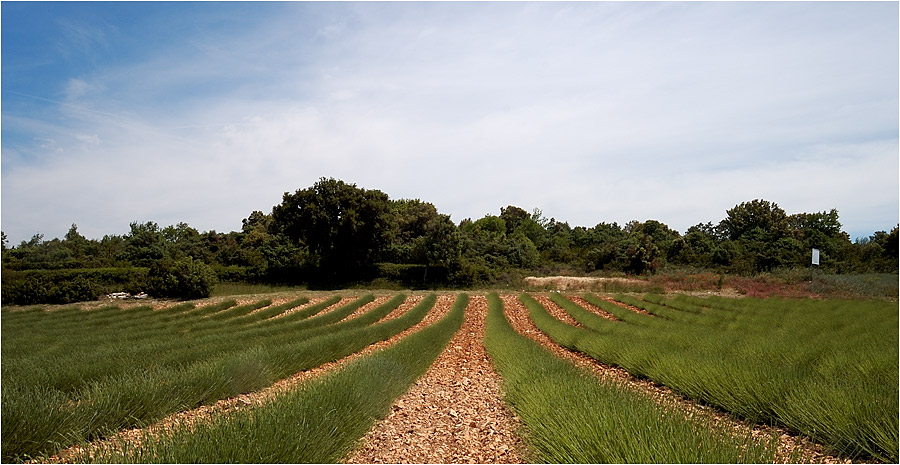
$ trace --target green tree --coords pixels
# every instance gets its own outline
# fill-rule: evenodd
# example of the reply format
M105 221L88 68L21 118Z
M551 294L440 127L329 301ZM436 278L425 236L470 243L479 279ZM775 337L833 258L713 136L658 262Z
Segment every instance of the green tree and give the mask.
M201 260L208 263L212 260L212 256L208 249L205 245L200 233L195 228L191 227L185 222L180 222L173 226L170 225L160 231L167 243L167 249L173 258L178 258L189 257Z
M158 225L154 222L148 222L144 223L132 222L130 225L130 232L124 236L125 245L124 254L124 258L130 262L135 266L147 267L156 261L160 260L169 256L168 252L166 239Z
M125 266L129 265L126 258L126 254L127 246L126 241L123 236L115 235L105 235L99 242L97 256L101 266Z
M628 273L637 275L656 272L659 268L662 254L650 235L642 234L631 234L623 244L625 252L626 262L624 269Z
M675 253L671 257L671 262L686 265L704 267L726 266L731 264L731 257L725 244L712 223L708 223L691 226L682 238L674 240Z
M283 234L299 246L307 246L312 262L321 269L329 280L356 279L371 271L386 246L390 225L389 214L390 206L388 196L381 191L362 189L339 180L322 178L313 187L284 194L282 203L272 208L272 228L275 232Z
M547 238L541 251L542 257L542 261L546 263L553 262L561 264L573 262L575 255L572 250L572 230L568 223L560 223L552 218L546 227L547 234Z
M43 234L37 233L28 241L23 241L16 247L9 250L6 254L6 266L12 269L52 269L75 268L78 264L70 249L68 249L62 241L56 238L45 242Z
M507 257L508 251L506 245L506 224L502 218L492 215L488 215L473 222L470 220L461 222L460 227L463 236L465 255L471 262L489 267L495 270L503 270L509 266L509 261Z
M731 270L742 273L753 273L772 270L779 267L798 264L803 248L802 243L791 234L789 217L777 204L764 200L757 199L750 202L744 202L727 211L726 216L719 224L719 228L724 236L734 242L735 255L732 260Z
M721 221L720 226L725 236L733 240L739 239L745 234L757 228L767 234L775 241L787 235L789 227L788 218L786 214L777 204L764 200L757 199L752 201L742 203L726 211L726 218Z
M611 223L602 222L591 228L576 227L573 231L573 247L576 259L580 261L581 267L588 272L596 270L606 270L625 271L628 265L628 240L629 234L615 222Z
M809 253L812 248L819 249L821 254L820 267L833 271L845 269L847 260L851 252L849 235L842 231L837 209L833 209L827 212L813 213L800 213L788 216L788 222L794 238L801 243L801 247L805 253L798 254L796 266L807 266L809 261Z
M253 211L248 217L242 220L242 232L247 233L253 230L258 230L269 231L273 220L271 214L265 214L260 211Z
M539 265L540 256L536 246L522 231L516 231L507 237L505 242L507 261L513 266L524 269L533 269Z
M504 222L506 226L506 234L511 234L516 230L517 230L522 222L531 218L531 217L525 210L511 205L501 209L500 217Z
M440 214L433 204L416 200L403 199L391 202L391 223L390 242L385 258L396 263L401 263L425 265L425 276L428 272L428 267L449 267L459 260L461 249L460 236L456 226L450 219L449 215Z
M854 271L861 272L873 272L894 273L898 272L898 233L900 226L896 226L890 232L878 231L868 237L859 239L852 245L854 266Z

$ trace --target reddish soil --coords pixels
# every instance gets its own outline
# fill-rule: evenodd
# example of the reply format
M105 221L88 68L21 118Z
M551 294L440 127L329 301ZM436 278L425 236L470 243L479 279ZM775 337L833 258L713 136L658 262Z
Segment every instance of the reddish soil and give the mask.
M518 423L513 414L501 399L499 380L482 345L487 305L485 296L473 296L466 310L467 315L464 324L432 366L407 393L394 402L391 413L366 435L361 446L346 459L346 463L521 463L525 445L515 433Z

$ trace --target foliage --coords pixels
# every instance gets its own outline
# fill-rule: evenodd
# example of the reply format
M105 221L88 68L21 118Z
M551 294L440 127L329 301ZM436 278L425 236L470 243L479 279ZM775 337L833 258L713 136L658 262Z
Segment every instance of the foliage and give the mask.
M247 314L253 308L268 303L263 301L236 308L235 301L195 308L191 303L154 311L149 306L124 310L113 306L90 310L75 308L46 311L3 311L2 448L4 462L51 452L76 442L103 437L116 430L148 424L169 414L263 388L282 378L346 356L407 329L420 322L437 301L433 293L399 317L380 321L406 299L401 295L352 319L346 318L375 298L370 294L328 312L321 311L340 300L339 296L279 317L269 308Z
M85 455L79 461L109 463L338 463L370 428L376 419L386 417L394 399L406 391L413 382L426 371L461 325L468 297L462 293L448 315L430 326L414 333L385 349L350 362L331 373L313 380L274 398L265 404L235 411L190 426L180 425L162 434L144 437L136 448L123 451L112 448L92 457Z
M185 299L192 299L209 297L217 280L215 274L209 266L200 261L186 257L178 260L163 260L152 262L148 272L147 291L150 295L158 297L171 297Z
M271 229L308 248L312 263L323 270L328 278L335 280L339 279L339 272L350 274L362 273L374 266L382 249L388 241L387 235L390 225L388 215L390 207L387 195L379 191L362 189L339 180L323 178L312 187L284 194L282 203L273 208Z
M541 305L526 295L522 296L536 325L559 343L608 364L623 367L634 375L661 383L684 395L735 413L753 422L778 423L831 446L835 451L854 457L873 457L893 463L897 461L898 441L897 317L896 304L876 301L701 298L682 296L669 299L651 295L640 298L616 296L617 301L643 309L651 315L638 314L588 294L587 301L615 315L620 321L609 321L558 296L553 297L584 329L555 320Z
M162 227L151 221L130 223L130 231L123 236L108 235L99 240L83 238L74 223L63 239L46 240L40 233L14 247L2 242L3 271L148 266L188 259L211 266L220 280L332 288L353 285L401 283L415 287L504 285L512 276L554 273L567 275L600 274L654 275L672 268L746 276L809 268L811 248L820 249L820 264L815 271L827 274L898 273L898 226L854 241L843 231L837 210L788 214L773 202L757 199L734 206L718 224L707 222L690 227L683 235L657 220L631 221L624 225L601 222L592 227L576 226L510 205L476 220L466 218L456 224L432 204L418 199L392 200L382 191L365 189L331 178L322 178L311 187L284 194L282 201L268 213L255 209L243 220L241 230L224 233L213 231L199 232L185 223ZM96 286L79 282L66 285L72 290L50 292L47 284L38 281L29 302L61 301L97 293Z
M30 270L23 271L2 270L2 300L4 304L26 305L43 303L62 304L93 300L108 293L122 291L136 293L144 289L149 271L145 268L96 268L90 269Z
M616 381L598 378L591 373L557 357L537 343L515 331L504 316L502 303L495 293L488 296L489 304L484 342L494 364L503 379L506 400L516 411L526 431L525 438L537 455L535 462L556 463L771 463L775 455L774 443L735 435L725 427L713 425L711 421L688 417L676 409L664 407L651 398L627 388Z

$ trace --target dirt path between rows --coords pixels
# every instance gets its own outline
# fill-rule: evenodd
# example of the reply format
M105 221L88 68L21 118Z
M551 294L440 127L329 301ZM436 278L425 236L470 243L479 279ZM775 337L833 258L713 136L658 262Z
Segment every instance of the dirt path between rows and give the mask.
M503 295L502 299L506 316L517 331L540 343L558 356L590 370L600 378L617 380L628 388L652 398L664 406L674 406L691 416L711 419L717 425L722 425L732 428L736 435L751 434L756 437L767 437L778 436L781 444L780 454L787 460L792 448L797 448L806 463L852 463L847 459L827 454L823 446L789 433L784 429L745 423L727 413L685 398L666 387L647 380L637 379L621 368L605 365L583 354L571 351L558 345L535 326L529 317L527 308L521 303L516 295ZM544 295L531 293L554 317L569 324L578 324L565 311ZM585 308L599 314L603 311L585 302Z
M463 325L431 367L405 394L396 399L387 417L377 423L345 459L345 463L522 463L530 460L526 445L516 433L521 427L513 411L503 403L499 379L482 344L487 306L486 296L472 294ZM532 323L524 306L515 295L502 295L506 316L517 331L540 343L559 356L591 370L599 377L616 379L629 388L653 398L662 405L673 405L692 416L711 418L715 423L729 425L736 433L767 436L778 435L785 448L797 447L804 451L806 461L821 463L850 463L843 459L825 454L822 446L789 434L783 430L746 424L723 412L684 398L665 387L646 380L636 379L623 369L604 365L584 355L570 351L556 344ZM88 446L88 450L98 447L121 446L124 442L134 447L145 433L158 434L178 423L191 424L228 411L262 404L280 392L294 388L300 383L335 369L348 362L394 343L405 336L435 322L449 312L457 294L441 294L434 307L418 325L387 340L372 345L344 359L293 375L261 391L219 401L212 405L174 414L147 428L122 431L113 437ZM544 293L530 293L556 318L570 324L577 324ZM420 302L423 296L412 295L386 318L394 318ZM50 462L65 462L82 449L76 445L51 458ZM354 313L351 318L387 301L390 296L380 296ZM579 298L569 297L585 308L608 318L615 318ZM352 300L347 298L323 312L330 311ZM316 298L300 308L319 302L325 298Z
M390 345L404 337L437 321L448 313L455 299L452 295L439 296L435 305L420 323L384 341L375 343L360 351L335 362L330 362L315 368L295 374L259 391L221 400L213 404L199 407L195 409L175 413L145 428L135 428L121 431L112 437L94 442L86 446L73 446L63 450L49 458L49 463L71 463L77 454L102 448L119 447L127 443L129 447L136 447L146 433L153 435L162 433L180 423L191 424L233 410L255 405L261 405L279 393L291 389L301 383L335 369L353 360ZM385 317L382 321L400 316L424 299L420 294L408 297L400 306ZM347 318L352 318L386 302L390 297L382 296L363 306ZM339 302L323 311L322 315L356 299L344 298ZM298 308L291 310L295 311L320 302L325 298L317 298Z
M474 296L470 301L462 327L450 341L447 348L409 391L394 402L391 413L368 433L359 447L345 459L345 463L523 463L525 445L516 433L518 422L512 411L503 403L500 391L499 377L493 369L482 342L484 336L487 302L485 296Z

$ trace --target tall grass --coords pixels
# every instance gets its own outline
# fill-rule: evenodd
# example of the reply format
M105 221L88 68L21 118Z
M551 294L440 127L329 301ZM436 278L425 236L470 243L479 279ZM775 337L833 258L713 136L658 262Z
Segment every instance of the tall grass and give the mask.
M262 326L257 322L248 322L226 331L229 326L218 326L222 334L188 340L185 350L167 352L164 345L158 346L159 352L151 359L134 358L130 369L125 369L127 359L111 359L120 365L105 367L97 361L66 374L44 372L44 376L28 376L28 367L13 361L10 369L4 352L2 425L3 459L9 461L50 452L62 446L103 436L122 428L147 424L171 413L262 388L286 376L340 358L416 324L435 303L436 296L431 295L400 317L375 324L406 299L402 294L354 319L336 323L329 313L304 320L274 319L272 325ZM365 296L337 310L345 316L371 300L371 296ZM69 388L61 389L52 387L53 383L71 383ZM77 373L88 374L89 379L79 379ZM105 370L109 375L95 376ZM112 352L116 345L104 349Z
M502 378L507 402L512 405L524 423L526 438L534 453L533 461L552 463L771 463L775 457L774 440L756 440L749 436L737 437L724 428L715 426L706 420L692 419L672 408L662 407L650 398L626 388L615 381L600 380L585 370L557 357L533 341L515 332L503 314L503 305L495 293L488 296L489 307L484 344Z
M182 424L158 436L145 435L138 446L126 449L108 448L90 456L85 454L75 459L80 462L114 463L333 463L339 461L371 426L375 419L386 416L394 399L408 389L412 382L424 373L461 325L469 296L461 293L449 314L436 323L407 337L390 347L351 362L341 369L279 396L262 406L224 414L190 427Z
M240 282L223 281L216 284L213 288L211 294L212 297L237 295L258 294L291 291L301 291L306 290L306 286L285 286L265 284L255 284Z
M753 422L780 424L830 446L835 452L857 458L871 457L892 463L898 460L898 322L896 305L877 301L866 302L833 300L687 298L663 299L648 295L650 301L616 297L624 302L636 304L659 316L642 320L642 324L610 322L597 330L576 328L553 318L539 303L527 296L521 296L537 326L560 344L608 364L624 367L631 373L664 384L685 395L739 415ZM570 312L572 317L582 322L583 312ZM587 295L590 303L599 300Z

